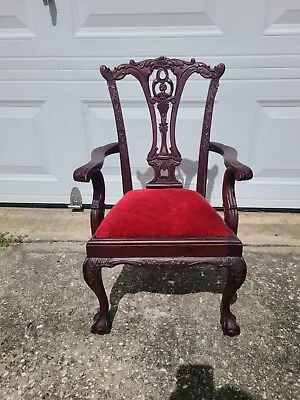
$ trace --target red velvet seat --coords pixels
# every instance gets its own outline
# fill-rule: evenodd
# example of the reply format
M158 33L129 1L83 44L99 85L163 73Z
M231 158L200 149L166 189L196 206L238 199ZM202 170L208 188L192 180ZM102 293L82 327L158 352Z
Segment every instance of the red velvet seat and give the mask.
M96 232L96 238L186 238L209 237L225 237L234 236L233 232L229 229L218 214L206 200L196 191L176 188L169 188L167 189L145 189L129 191L112 209L104 219Z

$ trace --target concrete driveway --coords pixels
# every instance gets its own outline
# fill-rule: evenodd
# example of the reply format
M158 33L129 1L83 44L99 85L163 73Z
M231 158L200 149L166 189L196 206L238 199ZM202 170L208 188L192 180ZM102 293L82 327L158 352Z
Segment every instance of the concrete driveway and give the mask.
M212 268L199 268L183 272L156 272L119 267L105 272L105 282L110 293L114 317L111 334L104 336L93 336L89 330L96 307L96 299L83 281L81 268L84 257L84 242L66 243L44 243L25 243L0 249L0 278L1 282L0 305L1 330L0 399L6 400L13 399L31 400L38 399L107 399L184 400L215 399L222 400L278 399L295 400L299 398L299 266L300 250L292 247L264 248L247 247L245 253L249 269L247 280L239 292L239 298L234 306L242 331L238 338L223 337L219 322L219 305L224 279L223 271Z

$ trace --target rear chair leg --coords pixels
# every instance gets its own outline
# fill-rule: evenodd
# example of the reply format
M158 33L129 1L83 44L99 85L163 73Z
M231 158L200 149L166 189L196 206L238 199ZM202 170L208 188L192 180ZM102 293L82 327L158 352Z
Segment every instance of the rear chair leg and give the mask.
M224 335L235 336L240 334L240 329L236 321L236 316L230 311L230 306L234 301L235 296L237 291L241 286L245 280L247 272L246 264L243 257L237 257L231 264L227 266L228 272L226 284L223 293L221 305L221 317L220 321Z
M97 334L106 334L110 332L109 323L109 305L107 296L104 287L102 277L102 267L94 260L88 257L83 264L83 275L85 280L88 285L93 291L98 299L100 307L100 311L95 314L94 319L94 323L91 328L91 332Z

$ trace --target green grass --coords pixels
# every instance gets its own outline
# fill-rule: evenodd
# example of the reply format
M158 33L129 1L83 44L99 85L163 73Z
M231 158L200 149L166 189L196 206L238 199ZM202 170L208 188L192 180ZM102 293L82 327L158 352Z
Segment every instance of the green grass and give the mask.
M11 244L14 244L23 243L26 236L19 235L15 236L12 235L8 232L0 232L0 248L3 247L7 247Z

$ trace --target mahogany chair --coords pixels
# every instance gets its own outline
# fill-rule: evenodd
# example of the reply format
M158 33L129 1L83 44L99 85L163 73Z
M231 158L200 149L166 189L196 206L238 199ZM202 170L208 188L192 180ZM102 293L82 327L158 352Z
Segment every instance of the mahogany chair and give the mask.
M252 170L237 160L237 153L234 148L210 141L210 134L214 102L220 79L226 69L223 63L213 68L201 62L189 61L160 57L136 62L132 60L127 64L123 64L112 70L102 65L100 69L102 76L106 79L115 117L118 141L92 150L90 162L74 171L74 181L87 182L92 181L93 189L93 198L91 208L91 228L92 236L86 245L87 255L83 267L84 278L99 300L100 308L94 319L94 323L91 329L92 333L103 334L110 332L109 303L103 284L101 272L103 267L111 268L120 263L140 267L179 269L203 264L228 268L228 272L220 309L222 330L225 335L234 336L240 334L240 329L230 308L238 290L245 280L246 274L246 265L242 255L243 245L236 235L238 226L238 213L235 192L235 181L250 180L253 176ZM147 156L147 162L153 168L154 176L144 189L133 190L126 134L121 105L116 82L122 79L127 75L133 75L140 83L149 109L153 135L152 146ZM181 163L181 155L177 147L175 137L177 111L186 81L194 73L200 74L204 78L210 80L203 120L199 155L196 191L185 189L175 175L176 169ZM224 176L222 192L224 213L224 221L205 199L209 151L223 155L226 168ZM105 184L101 170L105 157L119 152L124 195L104 219L105 205ZM171 145L168 149L167 139Z

